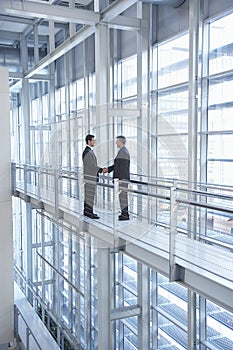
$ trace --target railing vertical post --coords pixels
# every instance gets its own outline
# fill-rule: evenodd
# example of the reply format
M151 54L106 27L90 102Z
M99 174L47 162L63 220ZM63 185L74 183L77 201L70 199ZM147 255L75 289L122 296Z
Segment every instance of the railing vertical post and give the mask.
M117 241L117 210L117 206L119 194L119 179L115 178L114 181L113 198L113 229L114 241Z
M37 188L36 186L37 190L37 195L40 200L41 198L41 191L40 193L41 187L41 169L39 166L37 169Z
M11 163L11 182L12 194L13 196L16 192L16 163L12 162L14 163Z
M18 329L18 315L19 315L17 306L15 304L14 307L14 336L16 340L17 344L19 340Z
M173 281L177 280L176 275L177 274L175 262L175 242L177 230L177 204L176 197L177 195L176 186L172 186L170 189L170 225L169 246L169 281Z
M54 197L55 209L55 215L56 219L58 219L60 218L59 207L59 177L60 173L58 169L55 169L54 174L54 193L55 199Z
M24 195L27 195L27 166L25 163L23 167L24 169Z
M54 174L54 193L55 199L54 197L55 209L56 217L58 217L58 199L59 195L58 190L59 174L59 170L57 169L55 169Z
M79 214L82 215L84 204L84 196L85 186L84 182L83 175L80 168L78 168L77 173L77 184L78 192L79 210Z
M30 349L30 336L31 332L28 326L26 326L26 349Z

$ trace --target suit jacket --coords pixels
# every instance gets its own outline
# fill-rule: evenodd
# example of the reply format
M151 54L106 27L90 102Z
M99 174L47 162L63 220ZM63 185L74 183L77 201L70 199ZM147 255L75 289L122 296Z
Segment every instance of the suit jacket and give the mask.
M100 173L101 173L103 169L97 165L97 159L92 149L88 146L87 145L83 152L82 157L83 162L83 166L84 180L93 181L98 181L99 172Z
M114 164L108 167L108 172L112 172L113 170L113 178L118 178L121 180L130 180L130 156L128 151L126 147L124 145L118 152L118 153L115 159L114 160Z

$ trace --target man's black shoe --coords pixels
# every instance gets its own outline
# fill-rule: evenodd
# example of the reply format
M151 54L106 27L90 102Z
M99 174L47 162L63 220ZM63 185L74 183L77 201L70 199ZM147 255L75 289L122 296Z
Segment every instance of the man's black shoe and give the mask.
M100 217L96 214L92 213L92 215L93 215L95 219L99 219Z
M124 221L129 220L129 216L121 215L119 215L118 220L120 221Z
M92 213L84 212L84 216L86 216L92 219L99 219L99 216L96 214Z

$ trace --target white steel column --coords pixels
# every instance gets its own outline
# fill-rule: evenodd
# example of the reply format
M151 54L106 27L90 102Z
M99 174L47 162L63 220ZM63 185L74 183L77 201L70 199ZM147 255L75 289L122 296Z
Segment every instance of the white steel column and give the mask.
M137 107L141 112L141 117L137 119L137 154L139 173L141 168L146 169L149 175L150 153L150 137L148 137L146 146L144 146L145 134L149 135L150 131L149 104L149 95L150 47L150 32L149 28L150 18L150 5L139 2L137 4L137 17L145 20L146 26L141 28L137 33L137 83ZM139 263L138 264L138 304L141 308L141 314L138 318L138 348L141 350L150 350L150 301L149 303L150 295L150 275L149 268ZM138 208L138 212L142 212L142 208L139 200Z
M142 168L150 175L150 145L151 139L146 135L150 135L151 120L150 115L149 107L149 103L150 65L150 12L151 6L142 2L138 2L137 7L137 17L144 20L141 29L137 33L137 108L140 112L140 118L137 118L137 161L138 173L140 173ZM138 197L138 205L137 212L142 214L142 204ZM149 212L150 204L148 199L148 207L147 209Z
M108 116L109 102L109 30L107 25L103 24L99 24L96 26L95 41L95 60L96 82L96 134L98 142L96 148L96 153L102 157L98 157L99 163L100 165L104 164L108 159L108 147L106 147L106 141L109 140L109 120Z
M192 183L196 183L197 179L197 131L198 109L198 68L199 46L199 32L200 10L200 0L190 0L189 3L189 76L189 108L188 131L188 178L191 188L193 187ZM196 293L188 289L188 349L192 350L196 349L197 335L196 328ZM196 239L197 219L196 210L190 207L188 217L188 236L193 239Z
M111 269L110 264L111 263L110 259L111 257L109 248L103 248L99 247L98 250L98 349L112 349L111 342L112 344L111 323L110 319L111 303L111 291L110 289L111 285L110 281L111 281L110 273Z
M76 31L76 23L74 23L70 22L69 25L69 36L72 36ZM69 8L75 9L75 0L70 0L69 3Z
M190 32L189 37L189 104L188 135L188 163L189 167L188 172L188 180L191 182L195 182L197 178L197 131L198 109L198 57L199 49L198 45L199 41L199 32L200 4L200 0L190 0L189 5L189 28Z
M1 224L0 245L0 279L1 283L0 294L0 345L13 341L13 317L14 307L13 284L13 246L12 223L12 212L11 189L11 157L10 144L11 146L10 137L10 114L9 110L10 106L9 100L8 75L8 70L4 67L0 67L0 94L1 116L0 141L0 163L1 167L0 174L0 220Z
M24 78L22 81L22 119L24 126L24 159L25 165L31 164L32 159L31 148L30 122L30 88L28 79ZM26 273L26 277L27 281L32 281L32 209L31 204L27 202L26 205L26 216L25 220L26 226L26 233L24 241L25 249L25 259L26 263L24 267L24 272ZM24 72L26 72L28 68L28 56L27 39L24 35L21 40L20 47L21 64ZM31 175L25 168L24 184L24 188L27 188L27 185L30 181ZM27 288L26 295L29 301L32 302L33 298L32 292L28 286ZM27 193L24 194L27 195Z
M94 348L91 329L92 330L91 320L92 316L92 302L91 298L92 282L91 269L92 271L91 252L91 236L86 234L85 238L85 242L84 261L85 267L84 271L85 275L84 281L85 285L85 291L84 289L85 296L84 301L85 309L84 307L85 312L84 325L84 334L86 347L85 350L90 350Z
M36 65L39 61L39 42L38 27L38 23L35 23L33 27L34 35L34 64Z
M138 318L138 350L150 350L150 271L148 267L139 263L138 264L138 304L141 308L141 314Z

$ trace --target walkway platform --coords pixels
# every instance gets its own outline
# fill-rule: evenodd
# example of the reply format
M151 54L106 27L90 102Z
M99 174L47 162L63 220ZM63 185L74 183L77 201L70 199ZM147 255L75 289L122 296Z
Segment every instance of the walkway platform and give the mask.
M59 199L59 213L55 213L54 194L45 193L40 199L32 193L37 193L32 187L31 191L28 187L26 200L36 207L42 208L48 213L52 215L59 215L58 220L64 224L72 225L77 235L82 235L89 234L95 239L94 241L97 246L114 250L122 250L131 257L169 278L170 274L170 257L169 238L170 232L169 228L164 228L138 220L131 216L130 221L120 222L116 220L118 213L114 213L110 211L96 210L100 217L100 220L92 220L82 215L82 203L74 199L60 196ZM226 309L233 313L233 252L229 250L218 247L199 241L188 238L186 234L176 234L174 244L174 258L173 262L179 274L178 282ZM21 198L25 200L25 194L23 189L17 188L17 195Z
M25 296L16 283L14 283L14 296L15 304L17 308L19 313L18 318L18 329L19 335L25 347L29 341L30 349L38 350L36 349L45 350L59 350L60 348L50 334L48 330L39 317L35 312L35 311L27 300ZM28 328L29 336L27 339L27 329Z

